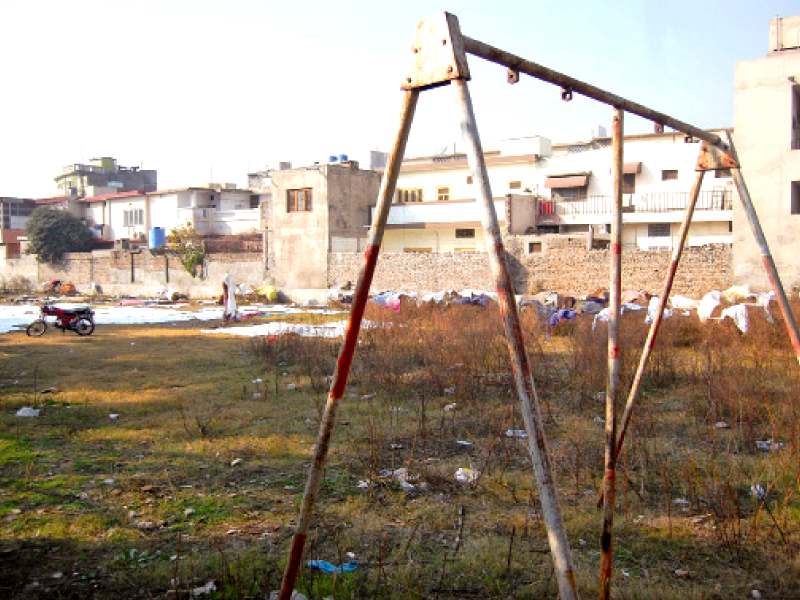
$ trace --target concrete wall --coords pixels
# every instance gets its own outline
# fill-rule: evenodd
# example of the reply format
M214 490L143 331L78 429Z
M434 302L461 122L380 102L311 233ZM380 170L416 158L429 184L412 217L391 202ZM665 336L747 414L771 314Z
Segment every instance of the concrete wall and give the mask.
M328 254L333 248L358 252L363 251L368 235L370 219L370 206L376 202L380 184L380 174L343 165L319 165L307 168L273 171L271 177L274 190L269 209L267 238L268 242L269 271L274 285L282 290L301 289L327 288ZM287 212L287 194L289 190L310 188L312 192L312 211Z
M800 285L800 238L797 234L800 227L800 215L792 212L791 192L792 182L800 182L800 150L792 150L792 97L796 84L790 78L800 81L800 50L788 50L769 54L766 58L737 63L735 71L735 140L742 171L785 289ZM734 208L734 281L765 287L769 285L761 260L761 254L755 242L743 210L736 202Z
M296 169L273 172L272 178L275 189L269 233L270 273L274 285L280 289L309 288L327 288L327 260L329 237L328 201L325 174L326 166L322 165L316 168ZM301 188L310 188L312 192L312 211L287 212L287 191Z

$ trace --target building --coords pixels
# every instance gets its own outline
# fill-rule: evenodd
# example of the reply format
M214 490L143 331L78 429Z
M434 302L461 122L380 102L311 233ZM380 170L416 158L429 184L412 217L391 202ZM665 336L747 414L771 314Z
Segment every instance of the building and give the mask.
M200 235L233 235L261 230L261 196L248 190L239 190L232 184L209 184L199 187L189 187L148 192L138 190L114 193L84 198L79 201L83 208L82 214L97 238L109 241L128 240L147 241L151 228L160 227L167 233L178 226L189 225Z
M735 142L742 172L783 284L787 289L800 287L800 211L800 16L772 19L769 30L769 50L766 57L737 63L735 69ZM737 205L734 212L733 260L735 282L768 287L769 283L761 258L761 252L752 234L745 213Z
M263 214L266 236L265 250L269 275L274 286L286 290L321 289L329 287L327 280L329 253L346 252L363 252L366 248L372 208L375 204L380 186L380 174L372 170L361 170L356 161L345 161L292 169L289 163L276 165L283 168L273 169L261 174L259 181L254 181L255 173L250 176L251 185L255 182L269 200L265 202Z
M68 198L64 207L77 216L82 217L82 208L77 201L83 198L133 191L151 192L157 190L157 170L145 170L138 167L124 167L118 166L116 159L110 157L92 158L89 164L71 164L64 167L61 173L54 178L57 186L57 195Z
M37 200L7 197L0 197L0 254L10 258L20 256L21 252L20 238L26 236L25 228L32 211L39 206Z
M501 224L510 234L531 236L529 246L534 252L547 248L536 239L547 234L601 234L610 232L613 179L611 173L611 140L607 137L556 145L544 137L503 140L499 149L484 151L496 212ZM476 200L476 193L465 155L456 154L407 159L403 161L397 185L396 198L389 215L383 249L388 252L427 251L441 252L486 250L481 223L482 208ZM623 243L626 249L672 249L694 179L699 143L688 143L682 133L627 135L624 140L623 211ZM733 183L729 169L706 174L688 238L690 247L718 243L730 244L732 240L732 217Z

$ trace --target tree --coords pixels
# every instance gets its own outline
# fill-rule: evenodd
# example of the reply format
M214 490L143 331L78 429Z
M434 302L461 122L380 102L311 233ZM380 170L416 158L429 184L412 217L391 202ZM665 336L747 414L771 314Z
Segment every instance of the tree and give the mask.
M35 254L39 262L55 264L60 261L64 253L71 252L85 252L92 249L92 235L88 228L76 217L67 211L45 207L40 207L33 211L26 225L26 232L30 242L26 252L30 254Z
M202 266L205 258L205 249L203 243L192 224L187 223L171 230L167 237L167 243L168 247L175 251L179 257L185 269L192 277L196 277L197 273L197 266Z

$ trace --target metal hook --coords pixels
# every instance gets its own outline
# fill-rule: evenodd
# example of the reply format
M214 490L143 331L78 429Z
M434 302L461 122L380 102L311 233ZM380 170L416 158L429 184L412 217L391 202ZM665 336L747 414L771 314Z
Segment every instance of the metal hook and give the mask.
M570 86L566 86L562 88L562 92L561 96L563 101L570 102L573 98L573 91L571 87Z
M654 126L654 130L656 134L663 134L665 129L664 123L660 123L656 122Z

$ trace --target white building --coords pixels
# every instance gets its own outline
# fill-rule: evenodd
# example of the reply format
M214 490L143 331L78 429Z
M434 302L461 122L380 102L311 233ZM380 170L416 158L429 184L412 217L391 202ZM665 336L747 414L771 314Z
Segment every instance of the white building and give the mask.
M553 144L546 138L534 137L501 141L499 149L484 152L498 220L514 234L576 233L607 232L610 223L613 186L611 171L611 139L606 137L566 144ZM465 154L405 159L397 183L396 201L389 214L383 248L387 252L418 251L484 251L485 245L481 222L482 209L477 200ZM627 248L652 249L672 249L694 179L699 143L687 143L682 133L626 136L625 141L623 243ZM687 242L691 246L732 242L732 217L733 184L729 170L706 173Z
M144 193L136 191L102 195L83 199L85 219L98 238L111 241L126 239L146 240L151 228L160 227L167 233L172 229L187 224L194 227L199 235L225 235L238 234L261 229L260 195L247 190L239 190L229 186L190 187Z

